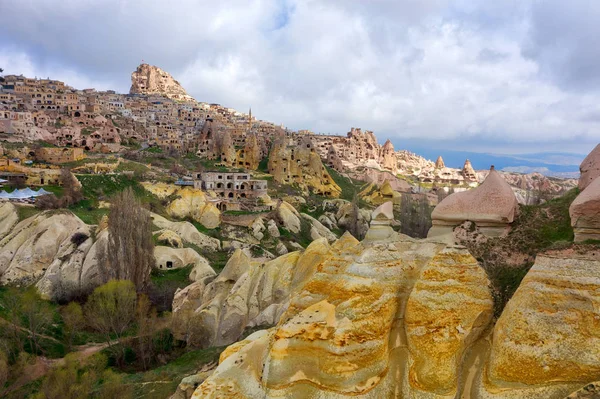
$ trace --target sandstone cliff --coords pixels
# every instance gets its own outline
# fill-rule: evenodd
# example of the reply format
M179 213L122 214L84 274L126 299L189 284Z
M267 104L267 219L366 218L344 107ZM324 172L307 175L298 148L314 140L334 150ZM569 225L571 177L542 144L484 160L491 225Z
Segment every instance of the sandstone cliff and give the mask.
M174 79L171 75L158 67L147 64L140 64L137 68L131 75L132 84L130 90L130 94L159 95L175 100L190 101L194 99L187 94L179 82Z

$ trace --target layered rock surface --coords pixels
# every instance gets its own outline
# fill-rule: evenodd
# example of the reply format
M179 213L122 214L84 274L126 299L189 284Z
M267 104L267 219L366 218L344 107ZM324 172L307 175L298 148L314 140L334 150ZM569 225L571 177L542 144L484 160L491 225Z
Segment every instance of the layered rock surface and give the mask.
M587 240L600 240L600 177L598 177L583 190L572 203L569 209L571 224L574 230L575 238L575 242L581 242Z
M600 144L598 144L587 156L583 161L580 166L580 177L578 186L580 190L583 190L590 184L598 177L600 176Z
M600 378L600 328L597 324L600 319L600 262L597 257L565 255L540 256L492 329L493 302L486 274L466 249L429 240L417 241L396 233L376 234L370 231L364 241L359 242L347 234L329 246L322 239L318 256L310 260L303 254L290 270L293 288L289 292L289 304L272 328L259 331L228 347L222 354L218 368L194 393L194 398L399 398L559 399ZM371 229L381 230L392 217L390 204L375 210Z

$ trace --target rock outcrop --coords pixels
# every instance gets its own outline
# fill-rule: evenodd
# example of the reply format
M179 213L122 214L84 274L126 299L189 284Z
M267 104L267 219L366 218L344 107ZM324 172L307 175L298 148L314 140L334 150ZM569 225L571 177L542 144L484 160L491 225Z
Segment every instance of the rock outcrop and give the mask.
M597 177L593 182L588 185L576 198L571 205L569 209L571 220L571 224L574 230L575 238L576 243L588 240L600 240L600 177Z
M319 257L294 268L293 282L297 279L303 282L292 293L289 307L272 329L260 331L229 347L222 355L219 367L195 392L194 398L239 398L312 397L339 398L348 396L370 398L405 397L445 397L434 395L458 392L460 365L470 346L482 333L491 317L493 306L486 275L466 250L432 242L418 242L396 234L383 240L360 243L347 233L329 247L323 247ZM390 219L388 204L374 216L376 220ZM436 369L439 365L435 354L448 361L438 376ZM409 341L405 339L407 333L413 335Z
M130 90L130 94L157 95L166 97L174 100L185 101L190 101L194 99L187 94L179 82L174 79L171 75L158 67L147 64L140 64L137 68L131 75L132 84Z
M339 197L341 190L323 165L320 157L318 153L315 149L311 140L307 138L298 145L292 142L285 136L280 136L275 141L270 151L268 165L269 173L273 175L274 181L284 184L296 184L306 193L312 192L316 194L331 197Z
M206 259L190 248L173 248L162 246L156 246L154 250L154 255L156 262L156 267L160 269L178 269L190 265L194 265L189 277L191 280L206 283L214 278L216 274Z
M598 177L600 176L600 144L598 144L587 156L583 161L580 166L580 177L578 187L582 191Z
M167 213L171 216L182 219L189 217L200 223L205 227L210 229L218 227L221 222L221 214L214 204L209 201L205 193L201 190L190 187L179 187L171 184L143 182L142 186L148 191L162 199L173 198L167 206Z
M194 225L188 222L173 222L155 213L151 213L153 224L162 230L155 232L160 235L166 230L176 233L182 240L206 249L213 250L217 250L221 247L220 242L218 239L211 237L199 232Z
M58 212L54 211L46 211L24 220L13 226L8 233L0 241L0 284L15 283L28 285L37 284L43 296L50 298L68 295L73 292L86 289L95 284L94 270L85 264L86 258L93 244L90 227L69 211ZM14 206L7 204L0 209L5 210ZM76 233L82 237L77 240L72 239ZM9 216L3 220L15 220ZM9 213L17 213L14 208Z
M578 387L600 379L600 309L597 305L600 301L600 260L569 254L564 256L538 256L535 263L507 305L495 326L489 364L490 391L500 391L523 386L521 397L542 398L563 398Z
M508 226L513 222L518 205L515 195L510 187L498 172L492 167L486 179L479 187L466 191L455 193L448 196L437 205L431 215L433 225L429 232L430 237L451 233L453 228L466 221L474 221L485 235L496 236L503 234Z
M429 240L417 241L396 233L376 239L359 242L347 234L328 247L323 239L317 258L303 260L306 254L300 254L298 262L290 270L294 287L289 294L289 304L272 328L259 331L230 346L222 353L219 366L195 391L193 398L275 398L288 397L337 398L352 397L369 399L396 398L559 399L600 378L600 309L596 304L600 302L600 261L597 255L540 255L492 329L493 302L486 274L464 247L452 246ZM384 204L373 216L372 230L390 220L390 204Z
M236 250L219 276L207 285L202 282L197 282L176 293L173 304L173 318L172 329L175 337L187 341L189 345L199 347L219 346L233 343L239 338L247 327L264 326L268 327L276 323L289 304L290 293L313 274L320 258L329 248L325 239L321 239L312 243L303 253L293 252L263 264L253 260L241 250Z

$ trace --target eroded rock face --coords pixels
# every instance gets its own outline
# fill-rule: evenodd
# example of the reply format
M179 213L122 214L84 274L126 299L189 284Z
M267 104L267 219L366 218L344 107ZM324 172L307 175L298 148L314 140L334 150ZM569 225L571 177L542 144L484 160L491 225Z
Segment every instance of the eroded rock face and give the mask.
M36 283L43 296L50 297L57 295L66 295L75 290L86 288L93 282L86 279L83 274L83 264L92 244L90 227L86 225L77 217L70 212L56 212L46 211L22 221L12 227L9 233L5 235L0 242L0 284L15 283L28 285ZM72 241L72 236L77 233L81 234L84 238L82 242L78 243ZM13 219L10 214L17 211L11 210L4 219L8 222ZM2 209L7 210L4 205Z
M571 224L574 230L575 238L575 242L581 242L587 240L600 240L600 177L598 177L583 190L572 203L569 209Z
M200 223L207 228L211 229L219 226L221 222L221 213L213 204L209 202L205 193L201 190L190 187L185 187L181 188L172 184L144 182L141 184L145 189L162 199L171 197L174 198L167 206L167 213L172 217L181 219L189 217Z
M454 394L459 388L459 365L470 345L480 336L490 320L493 308L486 275L464 248L447 247L441 243L416 241L397 234L381 240L359 242L350 235L346 234L330 246L322 246L320 252L311 259L304 252L293 269L293 281L300 281L291 292L289 306L274 328L256 333L226 349L216 372L195 391L194 398L316 397L323 398L361 397L368 398L410 397L410 391L419 397L435 397L438 392ZM440 377L424 383L420 381L442 363L446 366ZM376 212L375 221L389 220L389 204ZM438 362L431 354L439 352L444 360ZM406 334L413 334L407 342Z
M12 203L7 202L0 205L0 240L11 231L13 227L17 224L19 219L16 207Z
M489 378L494 387L502 389L520 385L537 386L557 382L556 387L547 389L547 394L535 397L563 397L573 391L573 387L600 379L600 283L600 261L571 255L570 258L564 257L538 256L535 263L505 308L495 327L489 367Z
M311 140L307 138L298 145L291 143L287 137L283 136L277 138L273 144L269 158L268 168L273 177L276 182L286 184L296 184L308 194L309 189L314 193L330 197L337 197L341 194L341 189L335 182L323 165L320 157Z
M448 247L436 255L426 266L409 297L406 309L406 332L411 361L409 376L410 382L415 389L445 395L456 395L458 387L459 374L466 352L489 324L492 317L493 299L487 286L489 282L484 271L467 251Z
M583 191L587 186L593 182L596 178L600 176L600 144L598 144L583 161L580 166L580 170L579 189Z
M179 82L174 79L171 75L158 67L147 64L140 64L137 68L131 75L132 84L130 90L130 94L159 95L175 100L189 101L194 99L187 94Z
M49 211L43 212L17 223L18 217L15 205L5 203L0 209L0 227L9 226L10 230L0 236L0 284L16 283L24 285L36 285L44 298L66 299L83 292L87 292L103 282L98 269L98 249L104 245L108 237L107 221L103 228L87 225L80 219L69 211ZM174 268L194 264L189 280L207 282L215 277L215 273L206 260L190 248L173 248L157 246L154 251L158 263L166 267L168 260ZM186 222L170 222L157 215L153 215L155 224L164 228L172 227L171 232L178 231L184 240L209 249L218 249L220 245L218 240L203 235L196 230L194 226Z
M199 232L190 222L172 222L157 214L151 213L152 220L154 225L162 229L170 230L174 232L183 240L203 248L207 248L213 250L218 250L220 247L220 242L218 239L211 237Z
M492 236L501 235L509 224L513 222L518 203L512 189L499 173L492 168L486 179L479 187L466 191L451 194L438 204L432 213L432 227L429 232L429 237L451 233L453 228L466 221L475 221L484 234Z

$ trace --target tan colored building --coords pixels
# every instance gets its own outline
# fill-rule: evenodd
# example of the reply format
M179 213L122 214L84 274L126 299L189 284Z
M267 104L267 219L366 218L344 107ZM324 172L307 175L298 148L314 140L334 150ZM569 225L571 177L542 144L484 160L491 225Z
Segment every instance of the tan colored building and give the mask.
M35 160L55 164L59 164L77 161L85 158L84 152L82 148L40 148L35 151Z

